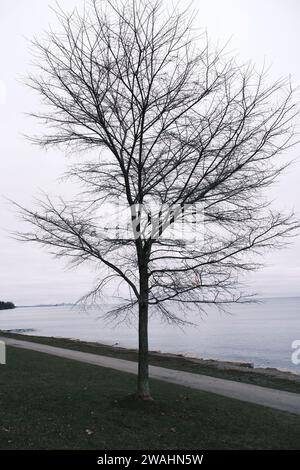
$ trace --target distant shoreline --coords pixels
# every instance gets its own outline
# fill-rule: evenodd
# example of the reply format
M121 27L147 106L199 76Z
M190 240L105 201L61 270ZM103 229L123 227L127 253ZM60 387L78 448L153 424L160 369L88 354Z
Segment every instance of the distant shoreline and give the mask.
M77 305L76 301L75 303L67 302L63 302L61 303L40 304L26 305L15 305L15 308L30 308L49 307L73 306ZM270 296L258 297L252 299L254 300L249 302L253 303L260 302L262 301L269 300L294 299L300 299L300 295L286 295L284 296Z
M71 303L60 303L56 304L46 304L28 305L18 305L14 308L36 308L53 307L59 307L70 306L74 306L77 304Z

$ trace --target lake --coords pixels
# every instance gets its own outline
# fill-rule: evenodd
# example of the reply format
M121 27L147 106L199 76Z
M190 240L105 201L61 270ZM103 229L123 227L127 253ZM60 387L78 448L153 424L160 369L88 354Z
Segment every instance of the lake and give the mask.
M251 362L260 367L273 367L300 373L300 365L292 364L291 357L293 350L291 345L294 340L300 340L300 297L265 299L257 304L233 305L230 309L230 313L220 312L213 307L209 307L206 314L198 315L192 314L189 318L196 326L187 326L183 329L164 323L157 317L153 317L150 322L149 342L151 350L175 353L204 358ZM67 306L61 307L24 307L13 310L0 311L0 330L21 330L25 334L64 337L101 342L107 344L117 344L124 347L137 347L137 328L134 319L131 325L108 322L104 320L100 311L96 309L85 311Z

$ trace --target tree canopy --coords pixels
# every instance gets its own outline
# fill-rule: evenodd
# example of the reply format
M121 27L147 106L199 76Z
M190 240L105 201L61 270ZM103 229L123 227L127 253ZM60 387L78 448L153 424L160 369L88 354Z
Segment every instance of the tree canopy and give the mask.
M94 260L101 268L99 279L90 294L95 299L109 283L127 286L122 302L112 313L118 317L138 310L140 359L146 379L148 340L148 309L159 311L165 320L185 323L176 305L186 313L189 306L203 310L207 304L224 305L243 300L244 294L239 282L241 273L258 268L255 256L271 248L281 246L286 238L294 234L298 224L292 214L284 214L271 206L266 189L275 182L290 161L283 158L296 142L294 127L297 108L292 87L288 80L280 80L270 84L266 70L257 71L252 64L241 65L210 45L206 35L195 32L190 11L167 11L160 1L102 1L92 0L84 12L65 13L59 10L60 31L50 31L45 40L35 40L37 71L30 76L29 84L40 96L44 107L34 115L44 126L45 133L32 139L42 146L58 146L66 148L70 154L80 151L81 161L71 163L68 177L80 183L82 190L75 202L54 201L47 197L37 210L21 208L24 219L32 225L32 229L20 235L20 239L39 243L76 264ZM106 203L119 204L130 211L131 236L123 236L120 228L118 236L110 237L101 224L101 213ZM194 207L203 214L203 222L192 230L196 232L192 242L176 235L162 236L177 222L191 216ZM147 396L147 387L143 388L140 381L140 393ZM147 216L146 223L141 219L144 212Z

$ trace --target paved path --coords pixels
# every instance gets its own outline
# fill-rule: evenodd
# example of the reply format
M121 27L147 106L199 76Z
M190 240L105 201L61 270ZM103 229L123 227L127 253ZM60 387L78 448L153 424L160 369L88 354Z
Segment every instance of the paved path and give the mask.
M262 387L255 385L238 382L197 374L154 366L150 366L150 374L151 378L186 386L191 388L209 392L224 396L281 410L286 411L300 415L300 394ZM0 337L8 346L12 346L18 348L28 349L56 356L79 361L103 367L110 368L129 373L137 374L137 363L121 359L62 348L26 341L17 340L9 338Z

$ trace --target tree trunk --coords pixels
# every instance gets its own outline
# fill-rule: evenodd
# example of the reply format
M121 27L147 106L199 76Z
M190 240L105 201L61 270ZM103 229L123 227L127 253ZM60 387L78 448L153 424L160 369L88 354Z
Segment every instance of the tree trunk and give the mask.
M140 290L139 313L139 352L138 375L138 397L145 400L151 399L149 383L148 344L148 279L148 275L147 270L142 268L140 271Z

